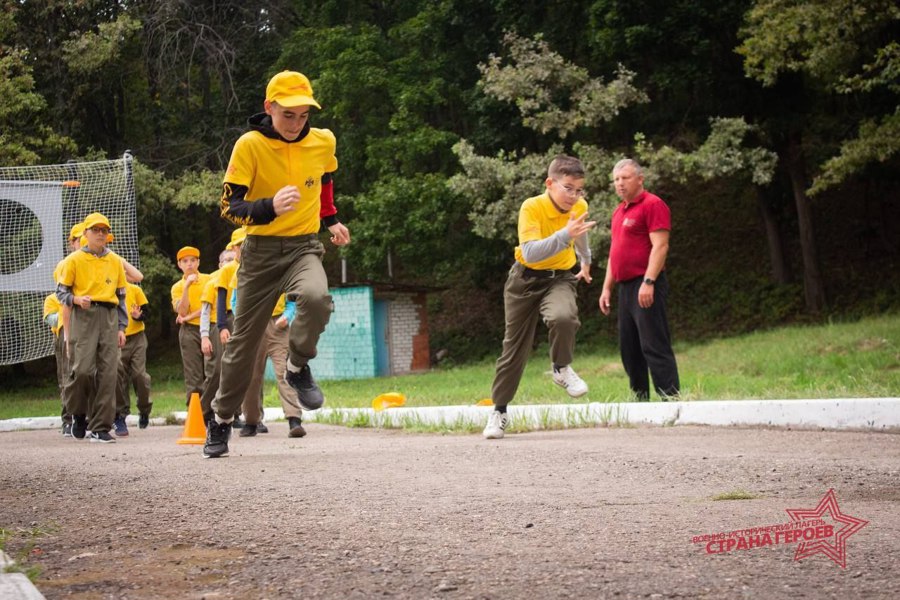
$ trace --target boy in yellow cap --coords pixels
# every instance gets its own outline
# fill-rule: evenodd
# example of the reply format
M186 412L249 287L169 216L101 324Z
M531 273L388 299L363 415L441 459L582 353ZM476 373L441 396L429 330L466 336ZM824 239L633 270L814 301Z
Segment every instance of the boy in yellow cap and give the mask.
M115 397L117 366L120 348L125 344L125 330L128 320L125 305L125 271L120 257L106 248L112 234L109 220L101 213L92 213L86 217L84 224L88 245L65 258L60 268L58 278L57 295L61 304L72 309L66 323L68 352L71 362L65 389L68 412L73 415L72 435L82 440L90 428L90 441L108 443L116 441L110 434L115 415Z
M322 223L330 230L332 243L341 246L350 242L349 230L338 221L334 207L332 174L337 170L334 133L309 126L310 108L320 108L307 77L295 71L283 71L272 77L267 86L264 111L249 119L250 130L236 141L225 175L220 210L222 217L247 229L236 289L241 307L235 318L235 328L224 352L219 390L212 406L216 416L209 424L203 454L207 458L227 455L234 416L240 409L253 364L277 300L282 293L297 301L296 318L290 328L290 350L285 378L297 392L299 405L311 411L321 407L325 399L313 377L307 362L316 356L316 345L334 308L321 258L325 249L317 237Z
M60 391L61 407L62 433L64 437L72 437L72 417L67 410L64 392L66 380L69 374L69 360L66 348L66 334L64 330L64 322L68 317L55 292L45 298L43 310L43 318L56 336L54 349L57 369L58 386ZM84 222L72 226L67 240L68 250L68 255L80 249L81 245L80 241L84 233ZM64 258L55 267L53 277L55 285L58 281L58 277Z
M196 247L186 246L177 251L177 265L184 275L171 288L172 307L176 314L176 323L180 325L179 334L179 346L181 351L186 395L186 404L189 405L192 393L202 394L208 379L212 376L214 368L214 360L206 360L202 351L200 331L201 300L202 292L210 276L199 272L200 252Z
M118 367L116 417L114 422L116 437L123 437L128 435L126 420L131 410L130 394L129 388L133 386L137 397L137 406L139 413L139 428L144 430L149 424L149 416L152 409L152 402L150 398L150 390L151 378L146 369L147 340L144 332L145 328L144 322L149 312L149 302L142 288L129 282L126 287L126 306L128 313L128 324L125 331L126 342L121 351Z

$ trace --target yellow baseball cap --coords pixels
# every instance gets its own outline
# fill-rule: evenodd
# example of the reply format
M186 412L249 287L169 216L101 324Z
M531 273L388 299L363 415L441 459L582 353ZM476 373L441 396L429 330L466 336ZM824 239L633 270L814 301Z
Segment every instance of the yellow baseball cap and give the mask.
M112 229L109 220L105 216L100 213L92 213L87 216L83 222L83 230L89 229L93 227L98 225L102 225L106 227Z
M81 238L84 232L85 227L83 221L82 223L78 223L72 226L69 236L70 241L75 240Z
M185 246L178 251L177 255L177 259L179 262L182 258L189 257L193 257L200 258L200 252L197 248L189 246Z
M234 248L234 247L243 243L247 235L246 229L240 228L233 231L229 242L224 249L229 250Z
M304 75L298 72L285 70L272 77L266 88L266 101L276 102L281 106L288 108L300 106L313 106L321 108L317 101L313 97L313 91L309 79Z

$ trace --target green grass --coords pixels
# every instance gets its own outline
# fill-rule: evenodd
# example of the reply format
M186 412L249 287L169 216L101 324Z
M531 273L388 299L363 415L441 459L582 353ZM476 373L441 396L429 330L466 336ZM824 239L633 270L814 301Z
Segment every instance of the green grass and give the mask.
M813 326L795 326L704 343L676 345L684 400L828 398L900 396L900 315L889 315L848 323L835 323ZM493 359L476 364L444 369L440 368L421 374L358 380L320 382L328 398L327 406L334 408L368 407L378 394L397 391L407 396L406 406L469 405L489 396L494 368ZM577 349L574 367L590 386L589 395L573 401L550 382L546 346L537 350L525 371L516 399L517 404L554 404L570 402L618 402L631 400L627 380L616 350ZM0 390L0 419L59 414L56 385L51 383ZM153 381L154 416L162 416L185 409L180 365L171 360L149 365ZM279 406L274 383L266 382L266 406Z
M458 416L452 420L441 419L436 422L424 419L419 414L408 413L396 418L386 418L395 416L386 412L378 413L362 412L347 408L337 408L326 412L315 413L310 417L314 422L356 428L366 428L401 429L407 432L448 434L453 433L476 433L482 431L484 425L483 418L479 417ZM572 428L623 426L631 426L622 419L622 415L615 404L610 404L607 408L601 409L599 420L591 415L589 410L585 409L569 411L562 417L552 416L547 408L540 410L536 427L527 416L513 413L506 431L513 433L532 431L536 428L543 430L554 430Z
M736 491L727 492L718 494L712 497L712 501L741 500L749 500L762 498L763 496L742 490L734 490Z
M0 527L0 549L7 554L15 564L5 567L2 572L11 573L24 573L33 583L40 577L42 570L40 566L29 564L29 560L33 554L39 554L43 552L38 546L38 539L53 532L55 528L51 527L44 528L34 527L30 529L18 528L14 530Z

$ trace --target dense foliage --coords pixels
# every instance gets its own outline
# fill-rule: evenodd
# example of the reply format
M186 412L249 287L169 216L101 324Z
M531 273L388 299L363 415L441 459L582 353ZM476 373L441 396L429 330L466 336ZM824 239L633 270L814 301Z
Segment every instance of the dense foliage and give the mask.
M526 197L540 192L547 163L556 152L575 153L586 162L592 215L605 224L616 201L609 188L608 169L621 156L637 156L648 168L648 185L670 202L675 220L669 264L675 336L695 337L758 328L793 320L878 312L900 305L898 180L900 47L897 43L900 11L890 0L590 0L561 3L523 0L399 0L387 2L283 0L0 0L0 164L54 163L81 156L118 156L128 148L135 155L142 266L155 311L152 337L168 337L172 324L166 290L177 275L172 260L178 247L189 243L202 249L207 271L230 231L216 213L222 170L248 115L261 110L265 83L275 71L288 67L309 74L323 108L312 124L334 130L338 140L337 205L355 243L326 257L328 271L339 278L339 256L347 260L351 280L385 280L390 274L399 282L431 286L431 334L433 349L446 348L457 361L497 353L502 326L501 286L513 253L517 205ZM609 236L603 228L593 238L596 282L581 292L585 340L610 341L615 327L595 310Z

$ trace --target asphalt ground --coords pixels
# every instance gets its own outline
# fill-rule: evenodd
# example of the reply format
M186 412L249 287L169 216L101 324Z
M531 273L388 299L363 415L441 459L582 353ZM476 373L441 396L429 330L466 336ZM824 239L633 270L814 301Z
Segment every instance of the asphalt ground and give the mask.
M412 434L394 430L355 429L309 424L307 438L289 440L284 422L275 422L267 435L232 439L229 458L202 459L199 446L177 445L182 427L153 425L111 445L66 439L53 430L0 433L0 527L12 532L5 550L23 566L40 569L34 584L46 598L555 598L900 598L900 434L836 431L794 431L785 429L639 426L546 431L512 435L494 442L477 435ZM722 495L752 499L715 500Z

